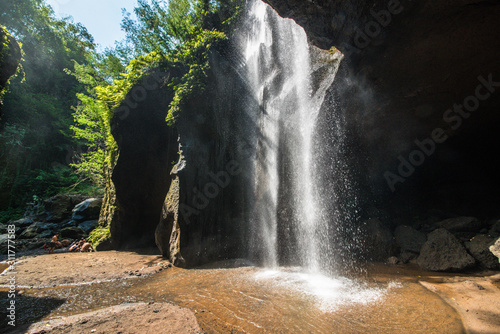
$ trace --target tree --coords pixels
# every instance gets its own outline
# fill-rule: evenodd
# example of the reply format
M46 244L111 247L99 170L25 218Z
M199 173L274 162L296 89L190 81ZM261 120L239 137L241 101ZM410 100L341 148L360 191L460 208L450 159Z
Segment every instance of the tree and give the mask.
M73 23L71 18L60 20L54 18L52 9L42 0L0 1L0 24L5 25L22 45L24 53L23 67L25 75L12 79L4 100L4 115L0 124L0 208L21 206L34 195L48 195L71 185L75 180L69 173L70 154L73 150L74 143L70 136L70 126L73 122L71 106L76 105L77 100L76 93L83 92L83 86L73 77L64 72L65 68L73 66L73 59L81 63L88 63L90 54L94 51L94 40L83 25ZM43 185L47 181L53 185L41 189L37 184ZM59 176L52 178L48 174Z

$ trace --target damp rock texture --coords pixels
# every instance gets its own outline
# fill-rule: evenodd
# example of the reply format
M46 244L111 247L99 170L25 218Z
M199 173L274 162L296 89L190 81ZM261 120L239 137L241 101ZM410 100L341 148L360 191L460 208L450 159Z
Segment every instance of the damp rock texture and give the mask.
M468 253L460 241L448 231L442 228L434 231L428 235L428 239L421 249L420 255L417 259L417 262L422 269L434 271L452 271L457 272L472 268L476 264L476 260Z

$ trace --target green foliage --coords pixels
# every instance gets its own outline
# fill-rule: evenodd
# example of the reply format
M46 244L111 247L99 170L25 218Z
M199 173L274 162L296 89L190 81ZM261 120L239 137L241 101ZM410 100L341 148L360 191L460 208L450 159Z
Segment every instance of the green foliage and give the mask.
M2 211L0 211L0 224L5 224L9 222L10 221L14 221L23 218L24 214L24 210L21 208L9 208L9 209Z
M90 232L88 239L91 244L95 248L100 244L110 239L111 237L110 229L108 228L98 227L96 228Z
M75 62L74 67L74 72L67 70L67 72L75 76L86 88L86 93L78 93L79 104L75 107L73 116L75 124L70 127L73 132L72 136L82 145L86 148L86 152L82 152L71 165L82 179L87 180L98 187L103 187L105 183L104 176L104 169L107 168L111 152L115 150L116 144L111 134L110 122L113 114L112 110L118 106L135 83L150 69L158 65L161 58L155 51L147 55L138 57L132 60L123 73L112 75L118 78L108 84L109 77L103 78L99 76L99 70L91 66L81 65Z
M23 45L24 55L23 65L25 76L13 79L5 98L3 122L0 126L0 209L21 206L33 196L47 197L59 192L74 191L92 193L99 192L110 176L109 171L114 165L117 155L117 146L111 134L110 123L114 110L123 100L132 87L147 73L157 67L178 69L179 76L170 78L169 84L175 93L167 117L168 124L173 124L184 103L204 90L209 66L209 52L219 42L225 40L242 7L243 0L174 0L166 2L158 0L138 0L138 6L134 11L137 17L135 22L127 12L121 25L127 36L125 41L101 53L96 52L93 38L81 24L74 23L71 18L55 19L51 8L42 0L0 1L0 24L5 25Z
M126 33L128 42L133 46L136 56L153 52L156 52L166 57L174 51L178 45L189 39L202 24L202 1L196 0L180 0L164 2L157 0L138 0L138 6L133 10L137 17L137 21L132 20L130 13L124 12L124 18L122 24L122 28Z
M74 174L68 166L60 165L56 165L48 170L43 170L39 169L29 170L18 176L12 186L11 203L11 208L24 207L25 203L31 201L34 196L42 198L48 198L60 193L73 193L75 192L93 196L99 195L100 190L88 184L79 181L78 176Z
M65 188L70 179L54 169L54 165L68 166L70 159L69 154L77 144L69 136L73 120L71 107L77 103L76 93L83 92L82 85L73 77L63 71L72 66L74 60L87 64L94 47L93 38L81 24L74 24L70 18L61 20L55 19L51 8L46 5L44 0L0 1L0 24L5 26L22 45L24 53L22 64L25 76L19 76L11 80L9 90L5 95L3 110L4 114L0 128L0 210L14 205L24 205L23 201L34 193L29 186L36 185L40 181L62 177L64 182L52 186L44 182L50 189L46 191L37 186L37 195L44 193L52 193L52 189ZM44 177L36 179L43 173ZM34 178L28 183L30 177Z
M173 58L175 62L188 66L189 70L181 78L173 78L168 85L174 89L174 97L170 105L166 121L172 126L183 102L187 101L191 97L202 92L205 88L206 84L207 73L209 69L209 52L212 45L226 39L225 33L206 30L202 30L191 39L184 44L180 46L179 50Z
M230 31L231 24L238 18L244 3L242 0L211 1L205 0L180 0L168 2L168 7L162 6L158 0L151 0L151 4L146 0L138 0L139 5L134 12L139 20L133 21L127 12L121 27L127 32L128 41L134 48L137 53L153 53L161 55L167 67L188 67L187 73L178 78L172 78L169 85L174 91L174 98L169 107L169 111L166 120L172 126L183 102L200 93L205 89L207 74L209 67L208 57L210 49L219 42L226 39L226 33Z
M14 77L23 71L22 67L19 63L22 58L22 50L18 44L9 32L4 26L0 25L0 65L1 71L0 76L2 76L0 86L0 115L6 88L12 78L13 77L6 77L14 73ZM9 68L11 69L4 69Z

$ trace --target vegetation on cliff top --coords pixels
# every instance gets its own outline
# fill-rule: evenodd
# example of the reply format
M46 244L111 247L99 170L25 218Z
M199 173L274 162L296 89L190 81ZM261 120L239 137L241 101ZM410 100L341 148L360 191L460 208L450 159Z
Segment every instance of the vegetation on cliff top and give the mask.
M145 73L158 66L183 69L181 76L170 78L169 84L175 94L166 119L172 125L183 102L204 89L208 66L208 54L213 45L225 39L243 4L243 0L174 0L166 2L155 0L139 0L135 9L136 21L126 12L121 26L128 38L112 48L98 53L93 38L82 24L73 22L71 18L57 19L45 0L20 0L0 2L0 24L5 26L23 46L24 56L22 64L25 74L12 79L5 97L4 116L0 125L0 210L20 208L35 196L45 198L60 192L76 192L98 195L103 191L106 173L116 158L116 144L111 134L110 122L113 112L133 86Z

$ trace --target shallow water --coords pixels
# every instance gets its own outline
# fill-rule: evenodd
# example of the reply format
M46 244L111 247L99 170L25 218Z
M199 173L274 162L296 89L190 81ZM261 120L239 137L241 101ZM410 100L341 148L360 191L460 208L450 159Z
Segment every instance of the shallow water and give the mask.
M348 279L344 277L330 278L301 272L296 268L283 268L273 271L250 267L230 269L202 269L186 270L173 268L149 277L88 285L23 290L18 301L19 324L48 319L55 316L64 316L128 302L170 302L189 308L195 312L201 327L208 333L246 332L251 333L271 332L276 333L426 333L463 333L460 317L450 306L416 282L416 275L411 270L407 272L384 266L370 267L365 275Z

